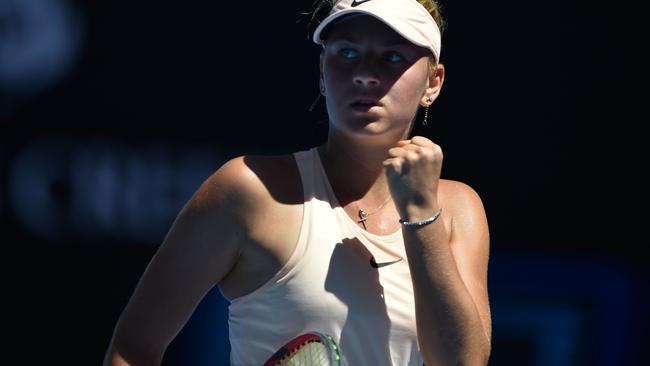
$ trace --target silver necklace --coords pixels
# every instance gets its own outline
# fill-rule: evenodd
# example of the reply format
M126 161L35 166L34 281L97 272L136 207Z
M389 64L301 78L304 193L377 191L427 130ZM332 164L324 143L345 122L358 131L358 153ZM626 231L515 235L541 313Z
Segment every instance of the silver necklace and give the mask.
M366 212L363 208L359 208L358 213L360 220L357 222L363 224L364 229L366 229L366 225L365 222L367 219L367 217L371 215L376 213L383 208L390 199L391 197L390 193L389 192L387 199L374 211L370 213Z

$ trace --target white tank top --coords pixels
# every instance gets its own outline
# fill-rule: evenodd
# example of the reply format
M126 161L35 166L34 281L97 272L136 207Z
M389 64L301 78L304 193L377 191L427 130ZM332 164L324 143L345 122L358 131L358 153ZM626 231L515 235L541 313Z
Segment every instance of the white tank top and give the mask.
M401 229L389 235L375 235L364 230L350 218L337 201L323 168L316 148L293 153L300 172L304 194L303 216L298 242L289 260L275 276L253 292L231 300L229 307L229 337L231 345L231 365L261 365L284 344L296 335L314 330L331 335L339 347L346 364L351 366L412 365L422 366L423 362L417 342L413 289Z

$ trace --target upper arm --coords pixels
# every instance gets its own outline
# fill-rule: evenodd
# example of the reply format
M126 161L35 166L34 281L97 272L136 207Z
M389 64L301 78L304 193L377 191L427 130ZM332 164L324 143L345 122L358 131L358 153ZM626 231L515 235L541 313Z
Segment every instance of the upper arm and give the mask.
M491 321L487 285L487 277L489 253L489 228L484 208L481 199L474 189L464 183L452 182L450 190L453 208L453 216L450 243L452 250L460 275L476 306L488 339L491 337Z
M117 324L112 345L119 351L127 353L133 348L133 355L146 354L161 357L168 345L182 328L206 293L230 271L237 261L241 242L245 229L237 212L241 202L245 201L247 172L239 157L226 163L204 182L178 214L161 245L146 268Z

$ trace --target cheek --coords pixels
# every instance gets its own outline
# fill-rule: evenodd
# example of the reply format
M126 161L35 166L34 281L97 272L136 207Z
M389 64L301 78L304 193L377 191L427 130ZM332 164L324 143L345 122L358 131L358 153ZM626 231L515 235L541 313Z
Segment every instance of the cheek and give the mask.
M401 82L394 84L393 91L395 95L401 102L408 103L413 103L418 104L426 88L426 83L422 81L422 78L418 77L409 77L405 75L400 81Z
M337 62L334 62L333 57L329 52L326 52L323 57L322 60L322 68L324 75L328 78L337 72L340 66L335 63Z
M419 103L419 99L423 94L427 87L428 81L428 60L419 59L409 67L399 71L398 75L395 75L396 81L393 87L394 91L400 95L400 99L417 99L415 103Z
M344 67L339 65L336 65L330 62L329 63L325 62L327 63L323 66L323 78L325 82L325 86L330 88L334 88L344 82L349 78Z

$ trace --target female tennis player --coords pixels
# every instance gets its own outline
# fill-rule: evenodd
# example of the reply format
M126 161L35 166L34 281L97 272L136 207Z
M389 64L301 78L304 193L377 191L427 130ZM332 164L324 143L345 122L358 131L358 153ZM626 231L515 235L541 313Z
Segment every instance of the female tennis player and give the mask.
M229 301L229 330L232 365L262 365L291 340L302 334L323 334L336 345L342 362L349 365L486 365L490 355L491 324L487 288L489 233L484 207L476 191L464 183L440 178L443 159L442 147L427 137L409 135L414 123L438 123L428 109L440 94L446 71L440 62L442 21L437 4L430 0L339 0L314 31L313 41L323 48L320 58L320 89L329 115L329 131L325 144L281 156L248 155L232 158L204 181L179 214L144 273L118 321L105 360L104 365L159 365L168 346L204 296L215 284Z

